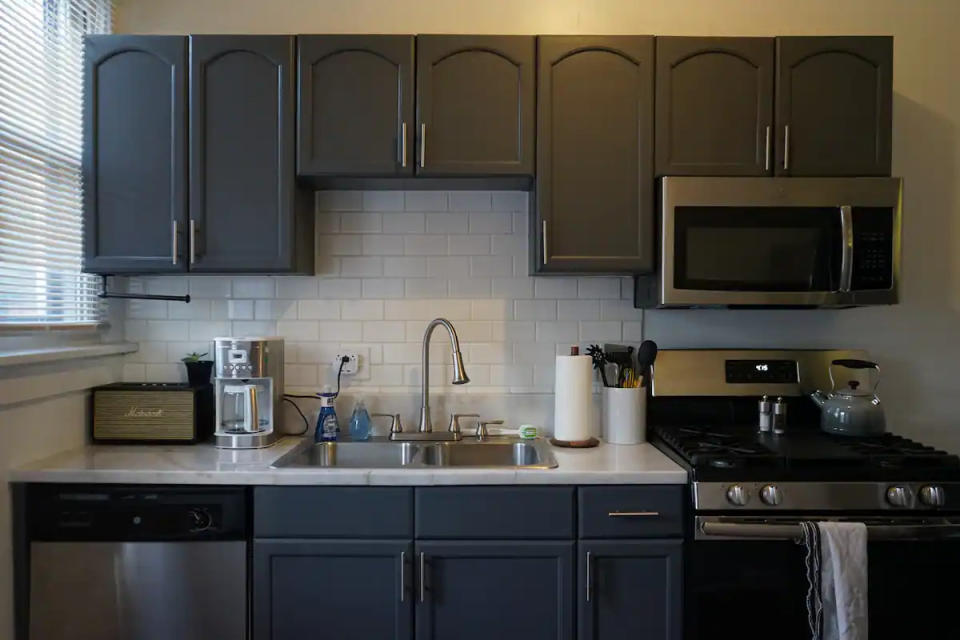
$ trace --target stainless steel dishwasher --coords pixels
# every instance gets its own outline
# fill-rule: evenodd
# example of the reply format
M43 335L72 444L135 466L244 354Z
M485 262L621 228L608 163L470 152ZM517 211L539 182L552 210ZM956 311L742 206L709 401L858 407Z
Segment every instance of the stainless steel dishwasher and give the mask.
M222 488L39 485L32 487L28 519L30 540L29 639L36 640L242 640L247 637L248 621L246 494L243 489Z

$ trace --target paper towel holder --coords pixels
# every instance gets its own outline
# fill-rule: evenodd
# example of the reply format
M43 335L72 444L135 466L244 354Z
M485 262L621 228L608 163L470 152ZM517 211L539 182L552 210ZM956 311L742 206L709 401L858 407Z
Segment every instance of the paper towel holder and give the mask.
M549 442L554 446L566 448L589 448L599 446L599 441L595 436L584 440L561 440L553 437L549 438ZM579 346L575 345L571 346L570 353L571 356L576 356L580 355L579 350Z

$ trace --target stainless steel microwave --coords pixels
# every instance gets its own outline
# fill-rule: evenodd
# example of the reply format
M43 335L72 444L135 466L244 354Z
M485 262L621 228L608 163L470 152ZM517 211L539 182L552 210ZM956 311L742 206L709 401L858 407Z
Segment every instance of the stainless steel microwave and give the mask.
M741 306L746 307L834 307L895 304L898 300L901 247L902 179L896 178L806 178L666 177L659 182L661 224L658 274L636 278L635 307Z

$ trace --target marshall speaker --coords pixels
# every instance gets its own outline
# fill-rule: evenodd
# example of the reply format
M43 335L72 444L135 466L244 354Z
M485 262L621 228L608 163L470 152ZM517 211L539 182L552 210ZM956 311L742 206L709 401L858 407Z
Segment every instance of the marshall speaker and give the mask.
M93 388L92 406L92 441L103 443L196 443L209 438L212 433L213 421L213 397L211 385L192 387L186 384L160 383L116 383Z

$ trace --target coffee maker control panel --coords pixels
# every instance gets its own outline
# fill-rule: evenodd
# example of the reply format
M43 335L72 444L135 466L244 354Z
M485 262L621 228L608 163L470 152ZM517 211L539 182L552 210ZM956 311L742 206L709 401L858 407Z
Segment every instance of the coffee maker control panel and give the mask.
M223 367L223 375L228 377L243 378L247 378L252 377L252 366L250 362L248 351L244 349L229 349L227 352L227 357Z

